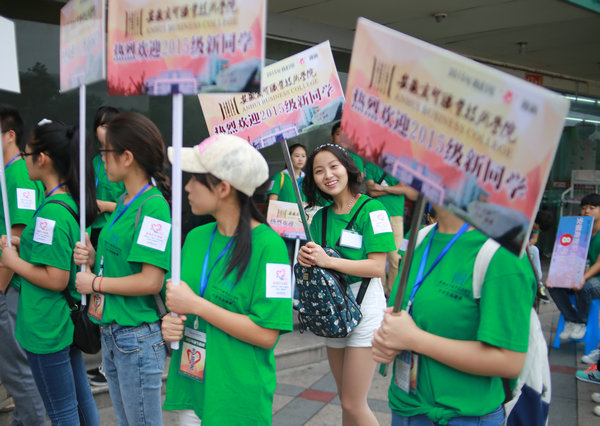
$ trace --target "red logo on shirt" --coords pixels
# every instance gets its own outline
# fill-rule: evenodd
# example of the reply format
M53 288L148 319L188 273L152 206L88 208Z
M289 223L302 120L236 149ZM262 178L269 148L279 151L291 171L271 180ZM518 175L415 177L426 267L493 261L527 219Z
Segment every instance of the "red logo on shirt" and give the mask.
M571 244L573 240L573 239L572 235L568 234L565 234L560 237L560 244L564 246L567 246Z
M151 226L152 230L156 233L158 233L160 232L162 227L161 224L157 223L153 223Z

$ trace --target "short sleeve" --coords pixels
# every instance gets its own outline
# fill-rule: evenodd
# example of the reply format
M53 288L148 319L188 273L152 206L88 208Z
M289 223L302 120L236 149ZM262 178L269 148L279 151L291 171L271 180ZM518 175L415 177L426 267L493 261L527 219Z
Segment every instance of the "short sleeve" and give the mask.
M363 236L364 245L367 253L380 252L388 252L396 249L395 242L392 231L391 225L388 214L383 204L376 200L370 200L364 207L360 214L360 231ZM358 219L356 224L359 225Z
M167 271L170 270L171 246L171 219L169 207L166 201L161 197L154 197L147 200L142 206L141 212L133 238L131 249L127 258L127 262L147 263L161 268Z
M480 305L480 320L477 335L478 340L496 346L519 352L526 352L528 347L529 323L531 310L534 302L536 282L526 257L520 259L501 247L494 256L488 268L482 290Z
M272 194L279 195L283 185L282 186L281 181L283 177L283 172L280 172L275 175L272 179L268 189L267 194L268 195Z
M258 262L256 273L254 290L252 296L249 316L252 321L258 325L266 328L287 331L292 331L291 276L291 270L284 241L273 232L268 237L268 243L263 246L258 258L252 261ZM287 282L287 290L283 292L278 292L276 286L282 282Z

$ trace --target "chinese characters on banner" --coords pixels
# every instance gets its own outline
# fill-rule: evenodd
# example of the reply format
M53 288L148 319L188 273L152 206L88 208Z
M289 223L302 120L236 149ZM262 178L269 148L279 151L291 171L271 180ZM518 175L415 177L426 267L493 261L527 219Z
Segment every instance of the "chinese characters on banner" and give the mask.
M60 88L61 92L76 88L83 84L88 84L105 79L105 0L71 0L61 9L60 18Z
M357 152L379 164L389 173L418 190L433 202L441 205L519 255L525 247L558 144L569 105L567 100L549 91L463 57L364 19L359 18L354 42L346 92L346 104L342 119L342 130Z
M210 134L223 133L234 134L247 140L258 149L274 144L280 135L287 139L340 118L344 99L343 93L331 51L330 45L327 41L264 68L261 92L230 95L199 95L200 103Z
M304 228L299 213L298 206L296 203L292 203L275 200L270 200L269 202L267 214L267 222L271 228L281 236L292 239L299 238L302 240L306 240Z
M264 58L266 6L265 0L110 0L108 15L108 87L110 95L145 95L196 94L200 92L224 92L259 91L260 79Z
M593 222L593 218L588 216L584 217L570 216L572 217L562 217L559 223L546 285L549 287L559 287L570 288L579 287L586 268L586 260L591 238Z
M0 44L2 48L2 66L0 66L0 90L5 90L13 92L20 93L20 86L17 61L16 41L15 32L15 27L13 22L1 16L0 17Z

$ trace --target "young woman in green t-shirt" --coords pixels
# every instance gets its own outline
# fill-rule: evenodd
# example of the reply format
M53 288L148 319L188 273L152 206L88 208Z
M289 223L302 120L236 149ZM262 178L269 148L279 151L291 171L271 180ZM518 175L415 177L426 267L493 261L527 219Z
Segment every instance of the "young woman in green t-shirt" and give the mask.
M287 170L283 170L272 178L269 189L267 192L269 201L272 200L277 200L287 202L296 203L293 185L291 179ZM297 181L300 188L302 188L302 182L304 178L304 173L302 170L306 162L307 154L306 148L300 144L294 144L289 147L290 155L294 172L294 177ZM305 195L301 192L302 200L306 201Z
M143 425L162 425L161 400L162 374L166 357L166 348L161 334L159 317L155 297L163 287L165 274L170 268L170 235L171 221L169 204L170 190L167 178L162 171L166 161L165 146L159 130L151 120L138 113L123 113L115 116L106 125L106 143L101 151L105 164L106 173L110 182L123 182L126 191L100 233L96 253L91 245L78 245L73 256L78 264L89 263L94 272L80 272L77 276L77 290L83 294L90 294L90 317L101 325L102 363L118 424Z
M281 332L292 331L291 271L283 240L267 225L252 201L253 192L268 179L268 166L261 154L243 139L232 135L214 135L193 148L184 148L182 154L182 169L193 174L185 188L193 214L211 214L217 221L196 228L188 234L182 252L180 285L167 284L166 302L169 309L182 315L164 317L162 329L166 341L181 341L179 350L172 352L164 409L179 411L181 425L212 425L271 425L273 397L276 384L274 348Z
M19 238L12 236L13 247L8 247L5 235L2 241L2 264L20 276L21 290L18 307L15 334L18 341L25 350L37 386L49 416L53 424L85 425L99 425L98 412L88 383L81 351L72 345L74 328L65 291L77 302L82 298L75 290L75 274L77 270L71 254L79 235L79 223L72 215L79 211L79 133L74 127L44 119L34 129L32 137L22 153L31 180L43 182L47 198L37 209ZM97 212L93 182L88 172L88 177L85 196L86 222L91 224Z
M304 187L309 206L316 205L318 197L332 201L332 205L324 208L328 210L326 239L329 246L340 251L341 258L329 257L321 246L323 208L316 213L311 224L311 232L315 242L310 241L300 249L297 262L306 267L315 265L347 274L349 287L356 297L359 291L363 278L370 278L361 306L362 320L347 338L327 339L327 351L330 366L335 379L342 407L344 425L378 425L377 421L367 402L367 396L375 368L371 352L371 342L374 331L380 324L385 306L385 297L380 277L385 273L386 253L395 248L393 233L387 212L382 204L359 192L362 181L362 174L347 151L339 145L327 144L317 147L308 159ZM360 207L352 229L345 229Z

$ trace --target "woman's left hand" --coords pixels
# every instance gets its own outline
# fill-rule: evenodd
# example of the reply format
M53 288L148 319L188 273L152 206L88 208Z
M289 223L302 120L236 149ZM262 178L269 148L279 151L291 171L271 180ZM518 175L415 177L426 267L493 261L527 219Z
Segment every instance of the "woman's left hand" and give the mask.
M77 292L81 294L89 294L93 292L92 286L94 278L98 276L89 272L77 272L76 277L76 281L75 281ZM100 278L96 279L96 285L98 285L98 281Z
M15 259L19 257L19 254L15 245L8 247L8 243L7 240L6 235L3 235L0 241L0 246L2 250L2 254L0 260L0 266L5 267L10 267Z
M166 302L166 307L172 312L180 314L185 314L194 313L196 306L198 297L184 281L180 281L180 285L174 285L171 279L167 279Z
M327 268L328 262L330 258L321 246L310 240L306 245L302 246L298 254L298 260L301 265L307 267L316 265L317 266Z
M417 342L422 331L415 323L411 316L405 310L398 313L394 313L391 307L386 309L383 321L373 340L374 346L391 349L397 352L404 350L415 350L415 342Z

